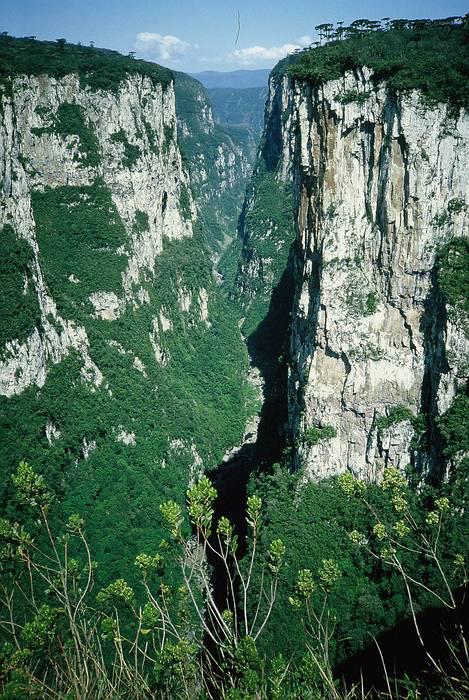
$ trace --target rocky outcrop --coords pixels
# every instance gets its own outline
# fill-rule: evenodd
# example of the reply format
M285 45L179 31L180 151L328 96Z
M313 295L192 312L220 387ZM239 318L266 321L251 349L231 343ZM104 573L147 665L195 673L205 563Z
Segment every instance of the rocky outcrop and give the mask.
M73 347L82 357L85 365L93 366L86 352L89 344L85 328L72 319L63 318L58 311L53 293L45 282L42 255L38 242L31 198L32 192L42 192L63 187L90 187L98 180L110 193L115 210L114 214L125 231L123 247L115 251L116 258L126 256L119 288L114 292L99 289L99 279L89 298L97 318L114 321L129 304L136 306L146 302L145 291L140 283L143 275L153 275L156 259L163 247L163 239L178 239L192 235L191 218L195 213L176 138L175 96L172 86L157 86L145 75L132 75L120 83L117 91L93 90L81 86L79 76L74 74L58 79L48 76L19 76L12 80L10 94L3 96L0 112L0 175L2 206L0 210L0 231L7 223L19 238L27 241L34 253L31 274L41 313L40 326L32 329L27 338L12 338L2 350L0 365L0 393L8 396L21 392L32 383L43 386L49 365L59 362ZM76 123L63 122L60 111L66 104ZM68 279L80 289L81 279L72 274ZM93 368L94 382L100 379L99 369ZM70 250L70 255L79 255L80 243L78 239L77 250ZM184 195L187 214L180 205Z
M384 83L371 82L369 70L361 69L320 87L274 74L271 82L266 117L264 160L278 179L293 181L296 241L291 259L295 289L289 335L288 368L288 433L296 448L296 464L304 466L307 477L318 479L349 470L363 478L377 479L387 463L403 468L413 459L425 473L434 469L437 461L437 439L427 452L414 449L422 425L435 432L435 418L449 407L467 371L468 339L448 312L437 282L436 261L438 251L450 240L467 235L469 215L469 115L446 104L430 105L415 91L397 95ZM244 259L255 278L264 261Z

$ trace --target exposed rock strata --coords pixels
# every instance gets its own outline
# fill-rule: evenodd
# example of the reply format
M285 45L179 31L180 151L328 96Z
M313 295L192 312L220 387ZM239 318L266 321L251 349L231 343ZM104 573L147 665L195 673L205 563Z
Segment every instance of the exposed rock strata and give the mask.
M163 247L163 238L176 239L192 235L192 223L181 214L181 189L188 193L187 175L183 169L176 137L175 97L173 87L156 86L146 76L134 75L121 83L117 92L82 88L77 74L58 79L45 76L20 76L13 81L11 96L4 96L0 111L0 175L2 206L0 210L0 230L5 223L11 225L18 236L30 244L34 252L33 280L41 311L41 323L23 343L14 339L6 345L0 363L0 393L9 396L19 393L31 384L44 385L50 363L57 363L73 348L82 356L89 380L98 383L102 380L99 370L92 364L87 351L89 345L86 330L72 321L60 317L53 297L45 284L31 203L31 191L64 186L89 186L99 177L111 192L112 200L125 227L128 239L125 251L115 251L127 255L127 266L122 276L121 295L97 289L90 297L97 317L111 321L116 319L128 304L139 305L145 302L145 290L139 286L141 276L153 273L156 259ZM90 167L80 161L79 136L55 134L51 125L59 107L65 103L77 105L85 116L86 124L96 135L100 164ZM137 161L131 166L122 168L123 144L113 137L120 132L135 151ZM135 230L137 212L148 217L147 230ZM187 193L192 216L196 210ZM79 285L79 277L69 280Z
M367 68L319 87L285 78L272 77L266 117L266 161L279 179L293 181L297 235L293 259L295 294L291 317L288 389L288 432L297 447L297 464L303 464L309 478L322 478L347 470L368 479L378 478L385 464L403 467L415 458L425 472L434 468L435 454L414 454L410 444L414 431L409 421L399 421L384 433L379 427L379 419L387 416L392 407L404 406L416 416L425 412L432 430L435 416L446 411L467 371L468 339L449 318L436 282L435 263L437 251L452 238L467 235L469 219L469 115L444 104L429 107L417 92L397 96L384 83L372 84ZM316 441L307 438L310 427L333 427L336 437ZM262 269L262 260L244 260L252 276ZM341 96L361 92L363 99L343 105ZM459 208L451 205L456 201L464 205Z

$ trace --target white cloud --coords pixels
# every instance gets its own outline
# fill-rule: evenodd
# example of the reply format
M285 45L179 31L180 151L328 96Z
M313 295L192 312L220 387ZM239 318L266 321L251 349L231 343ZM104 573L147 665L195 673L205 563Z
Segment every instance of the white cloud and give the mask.
M270 62L277 61L283 58L288 54L309 45L312 40L310 36L302 36L290 43L286 43L277 47L266 47L258 45L242 49L237 49L231 52L226 55L227 60L246 66L254 65L260 62Z
M308 35L304 35L295 39L295 43L299 43L301 47L305 47L310 45L314 39L310 36Z
M162 35L157 33L147 32L142 32L137 35L135 49L139 52L152 55L158 60L168 62L177 63L180 57L186 54L193 49L199 49L199 44L191 44L173 35Z

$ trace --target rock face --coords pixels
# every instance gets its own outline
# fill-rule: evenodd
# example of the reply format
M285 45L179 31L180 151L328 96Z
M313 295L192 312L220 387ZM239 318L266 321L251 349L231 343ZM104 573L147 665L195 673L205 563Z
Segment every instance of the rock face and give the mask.
M297 447L295 464L304 466L307 477L318 479L349 470L363 478L378 479L385 465L406 466L412 459L428 474L438 463L434 438L432 451L414 450L418 421L434 436L436 417L448 409L467 371L468 340L459 324L448 318L448 309L438 287L436 264L438 252L451 240L467 235L469 216L469 115L444 104L429 107L416 91L396 95L384 83L374 84L365 68L318 87L280 75L272 77L266 115L264 158L277 179L292 182L297 239L290 259L295 286L288 343L288 434ZM257 260L251 278L264 262Z
M153 273L156 259L163 247L163 238L178 239L192 235L191 215L195 207L187 193L189 217L185 218L181 210L182 192L188 193L188 183L177 144L174 89L155 85L145 76L135 75L120 84L118 92L83 90L77 74L58 79L45 76L18 76L12 82L11 95L3 98L0 113L0 174L2 205L0 212L0 229L7 225L33 249L33 260L29 273L40 307L40 333L36 327L26 338L18 339L13 336L2 351L0 366L0 394L8 396L21 392L30 384L44 385L49 364L59 362L72 347L82 356L85 365L93 366L87 350L89 344L86 330L73 319L64 319L59 312L52 292L45 283L42 256L37 236L31 193L66 187L92 187L97 180L110 194L110 204L125 230L122 249L115 251L115 259L125 260L119 284L115 291L101 290L98 286L88 297L98 318L115 320L128 305L140 305L145 298L140 282L142 275ZM65 104L79 125L60 123L59 118ZM80 289L80 278L71 274L68 282ZM93 381L99 381L100 371L93 367ZM80 241L76 240L78 248L69 255L79 254ZM138 226L139 216L146 226Z

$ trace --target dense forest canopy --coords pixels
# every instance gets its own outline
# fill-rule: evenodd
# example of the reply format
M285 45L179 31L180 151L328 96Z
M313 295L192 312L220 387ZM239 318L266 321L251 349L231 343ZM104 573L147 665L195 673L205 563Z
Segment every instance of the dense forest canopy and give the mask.
M168 86L173 78L171 71L154 63L134 58L133 52L126 57L116 51L67 43L64 39L59 39L55 42L49 41L37 41L34 37L14 38L3 32L0 36L0 84L12 76L23 74L30 75L46 74L58 78L73 73L79 74L82 84L94 89L115 90L120 82L129 74L140 74L148 77L156 84L160 84L164 87Z
M357 20L349 26L327 24L317 25L320 39L311 47L288 57L278 64L274 71L280 73L286 70L291 77L319 84L340 78L345 72L366 66L371 69L376 82L386 79L390 87L402 91L418 89L432 102L449 101L458 106L469 106L469 25L467 17L452 17L442 20L385 20L381 21Z

